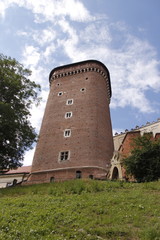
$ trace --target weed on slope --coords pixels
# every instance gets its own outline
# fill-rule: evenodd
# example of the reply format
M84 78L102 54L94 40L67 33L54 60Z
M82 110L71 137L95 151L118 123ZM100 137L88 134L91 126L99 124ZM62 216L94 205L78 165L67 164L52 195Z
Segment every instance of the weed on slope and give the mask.
M134 183L112 182L88 180L76 180L59 183L45 184L27 186L22 186L0 190L0 239L15 240L39 239L50 240L66 240L70 239L81 240L88 240L111 239L115 240L122 239L133 239L156 240L160 239L160 206L159 202L160 198L160 182L146 183L138 184Z

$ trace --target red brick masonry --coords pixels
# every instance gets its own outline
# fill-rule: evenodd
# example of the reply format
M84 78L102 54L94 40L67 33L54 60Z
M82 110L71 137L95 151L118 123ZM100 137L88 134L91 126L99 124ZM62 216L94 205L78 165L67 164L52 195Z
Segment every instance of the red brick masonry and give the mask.
M95 178L106 176L108 172L113 151L113 140L109 106L111 95L110 79L108 70L103 63L95 60L90 60L81 62L55 68L51 71L49 80L50 82L50 91L42 123L38 141L33 161L29 183L40 182L48 182L54 180L60 180L73 179L77 177L87 178L91 175ZM68 151L69 155L67 160L60 161L60 152L67 152ZM70 137L64 137L64 133L65 129L69 129L71 133ZM66 112L71 112L71 118L65 118ZM73 104L69 105L67 103L68 99L73 99ZM77 171L81 172L79 177Z

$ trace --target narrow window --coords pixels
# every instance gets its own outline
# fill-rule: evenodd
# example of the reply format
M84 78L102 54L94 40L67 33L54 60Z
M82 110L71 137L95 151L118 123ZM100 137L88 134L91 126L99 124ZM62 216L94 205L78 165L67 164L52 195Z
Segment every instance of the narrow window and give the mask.
M50 179L50 183L53 183L55 179L56 178L52 177Z
M62 96L63 94L63 92L59 92L58 95L58 96Z
M66 112L65 115L66 120L67 118L71 118L72 116L72 112Z
M69 151L63 151L65 152L60 152L59 157L59 161L64 161L69 160Z
M78 179L82 178L82 172L80 171L76 171L76 178Z
M72 105L73 103L73 99L68 99L66 103L66 105Z
M80 91L83 92L87 89L84 88L81 88Z
M65 131L64 129L64 137L70 137L71 135L71 130L70 129L66 129Z

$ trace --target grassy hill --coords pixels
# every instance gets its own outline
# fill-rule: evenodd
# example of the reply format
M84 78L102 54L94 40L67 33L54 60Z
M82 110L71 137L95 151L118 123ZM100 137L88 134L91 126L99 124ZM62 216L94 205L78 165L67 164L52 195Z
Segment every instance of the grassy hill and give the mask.
M92 240L111 239L115 240L122 239L130 240L135 239L156 240L160 240L160 182L143 183L139 184L118 182L86 180L76 180L67 182L15 187L6 189L0 189L0 240L30 240L34 239L41 240L66 240L70 239L81 240Z

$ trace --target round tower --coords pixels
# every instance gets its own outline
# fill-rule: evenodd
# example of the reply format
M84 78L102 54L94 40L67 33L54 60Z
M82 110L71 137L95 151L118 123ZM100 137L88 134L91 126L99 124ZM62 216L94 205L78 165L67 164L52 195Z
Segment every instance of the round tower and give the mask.
M111 95L111 88L109 72L104 64L95 60L89 60L87 61L80 62L54 68L49 75L50 91L42 123L38 141L33 161L30 177L28 181L31 183L35 183L66 180L78 178L105 178L109 170L111 158L113 154L113 140L109 106Z

